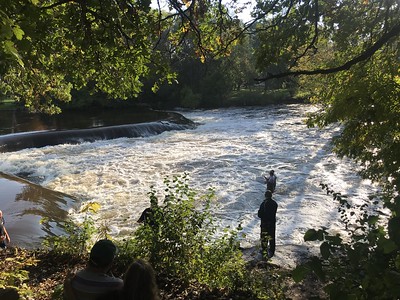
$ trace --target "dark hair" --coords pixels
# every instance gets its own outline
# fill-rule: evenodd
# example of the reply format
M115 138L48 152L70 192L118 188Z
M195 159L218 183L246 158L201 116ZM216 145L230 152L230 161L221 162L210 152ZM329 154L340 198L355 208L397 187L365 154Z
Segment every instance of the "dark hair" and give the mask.
M270 175L273 175L274 174L274 170L271 170L270 173Z
M151 265L147 262L141 259L138 259L130 265L125 275L124 282L123 295L122 300L159 300L158 289L155 276L155 273Z
M113 243L112 241L105 239L96 242L92 248L90 253L90 257L89 264L92 266L100 268L104 268L110 265L113 261L117 252L117 248Z
M270 190L266 190L265 194L265 198L269 199L272 198L272 192Z

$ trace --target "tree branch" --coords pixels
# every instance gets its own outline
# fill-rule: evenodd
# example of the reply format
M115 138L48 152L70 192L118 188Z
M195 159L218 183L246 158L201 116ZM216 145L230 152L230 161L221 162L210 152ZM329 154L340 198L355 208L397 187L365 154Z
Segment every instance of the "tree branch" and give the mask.
M292 64L290 65L294 66L297 62L300 59L306 55L309 50L313 48L316 49L315 47L316 41L317 43L319 33L318 26L319 19L320 17L318 4L318 0L315 0L315 14L314 19L315 17L314 24L314 33L313 37L311 41L302 54L295 58Z
M328 74L335 73L346 70L350 69L354 65L367 59L371 57L383 46L392 38L398 36L400 33L400 24L396 24L392 29L382 35L380 39L375 42L372 46L368 48L358 56L348 61L342 65L336 67L323 69L307 70L289 71L276 74L269 74L265 77L261 78L256 78L255 81L259 82L263 82L272 79L277 78L281 78L291 76L307 75Z
M251 30L249 29L257 22L263 19L272 11L274 7L278 4L279 0L275 0L275 2L263 13L258 16L252 20L245 23L243 28L229 40L224 44L226 45L213 55L213 57L215 57L224 52L226 52L229 47L237 40L243 35L247 32ZM279 21L267 27L271 28L278 25L278 24L284 17L285 19L287 15L291 9L291 6L290 6L285 16L282 17ZM249 34L253 34L257 31L254 31ZM293 4L293 1L290 2Z
M47 6L43 6L39 8L45 10L47 9L51 9L55 7L59 6L63 4L70 3L68 2L78 3L78 1L74 0L61 0L61 1L53 3L53 4Z

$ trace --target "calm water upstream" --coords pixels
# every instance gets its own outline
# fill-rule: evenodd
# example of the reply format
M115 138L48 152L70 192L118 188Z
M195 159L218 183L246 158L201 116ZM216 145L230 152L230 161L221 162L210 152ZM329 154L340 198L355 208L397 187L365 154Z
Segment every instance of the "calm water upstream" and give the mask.
M277 228L277 259L282 258L283 249L294 247L308 248L302 238L307 229L323 226L338 231L342 228L339 222L336 204L318 187L321 182L329 184L336 190L349 195L355 201L361 201L375 189L369 181L361 180L357 174L355 165L349 161L336 158L331 152L330 138L339 132L338 127L324 130L306 128L304 121L307 113L315 108L308 105L283 105L259 108L241 108L180 112L187 118L199 124L194 130L170 131L146 138L123 138L71 145L66 144L0 154L0 171L12 174L26 173L44 187L71 195L83 201L95 201L101 204L101 210L94 216L99 224L108 224L114 236L123 236L137 226L136 221L142 211L149 203L147 194L151 186L162 187L164 176L189 172L192 187L198 190L215 189L219 205L215 213L222 225L234 227L241 223L245 236L242 241L244 248L258 244L259 234L259 221L257 211L265 190L261 176L274 168L278 179L275 197L278 203ZM85 217L76 210L70 209L71 216L78 220Z

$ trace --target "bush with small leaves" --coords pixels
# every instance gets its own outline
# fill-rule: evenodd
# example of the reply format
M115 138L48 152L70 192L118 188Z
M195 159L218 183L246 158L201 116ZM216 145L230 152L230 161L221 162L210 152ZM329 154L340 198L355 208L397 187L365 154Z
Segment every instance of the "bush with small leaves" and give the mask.
M304 237L306 241L322 241L320 248L321 257L313 257L307 263L297 266L293 273L294 281L301 281L309 272L314 272L319 278L327 283L325 288L331 299L396 299L400 297L400 243L393 238L400 233L399 229L395 236L391 232L395 226L395 218L381 218L377 211L369 209L369 205L365 204L359 205L353 205L348 201L346 196L334 192L326 185L322 185L328 194L332 194L334 199L339 203L338 211L340 212L341 219L348 233L348 237L342 237L338 235L330 235L325 228L317 230L313 229L308 230ZM377 200L373 204L378 204Z

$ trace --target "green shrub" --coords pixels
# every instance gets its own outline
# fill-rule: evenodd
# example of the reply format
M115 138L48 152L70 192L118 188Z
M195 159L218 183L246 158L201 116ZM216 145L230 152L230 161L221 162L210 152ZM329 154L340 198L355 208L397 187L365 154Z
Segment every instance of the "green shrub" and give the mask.
M238 236L240 232L240 227L233 229L226 228L223 232L219 229L211 212L215 209L214 196L214 191L210 189L204 194L199 194L189 187L187 174L165 179L165 187L162 200L158 200L156 191L153 187L149 194L150 201L153 212L153 225L145 224L136 230L133 235L120 246L119 261L126 265L133 259L139 257L149 260L156 271L161 277L175 280L185 286L193 283L198 284L209 290L217 289L236 295L243 295L244 299L284 299L280 281L267 276L268 272L255 272L253 267L249 269L239 247Z
M348 237L342 237L338 235L330 235L324 228L319 230L311 229L306 232L305 241L322 241L320 248L321 257L314 257L308 262L297 267L293 273L293 278L297 281L302 280L308 273L313 272L326 283L326 291L332 299L396 299L400 297L400 245L391 233L391 228L396 228L396 236L399 236L399 225L393 226L394 217L388 221L389 217L381 219L378 212L370 212L368 204L358 205L351 205L346 196L334 192L325 185L322 186L333 196L334 200L338 201L340 205L338 209L343 223L348 233ZM378 200L373 202L378 205Z
M131 238L121 247L123 252L136 257L143 257L149 260L158 273L164 274L169 277L177 278L187 283L194 281L208 286L212 288L217 287L233 288L236 281L244 279L244 263L237 239L237 230L228 230L221 235L217 237L217 228L211 213L211 206L214 193L211 189L204 195L200 195L189 187L187 174L180 177L176 176L171 180L167 178L164 182L166 186L165 193L162 203L158 203L156 190L152 188L149 194L153 215L153 225L146 224L137 229Z
M88 213L91 212L96 212L100 207L98 203L88 203L82 208L81 212L85 212L86 214L84 221L80 224L72 221L66 221L63 227L65 234L61 235L49 236L45 238L42 245L54 251L58 254L69 254L78 257L87 254L90 241L92 241L94 234L100 231L94 225L94 221ZM42 219L41 222L47 222L47 219Z
M13 288L17 290L19 295L22 299L32 299L33 293L32 291L26 283L29 279L29 272L25 269L28 267L37 265L38 261L35 257L30 255L28 251L21 249L14 248L13 251L18 251L11 257L3 257L2 260L3 265L1 266L2 270L0 273L0 289ZM11 269L7 266L8 264L12 265L14 269Z
M198 108L201 102L201 95L199 94L194 93L190 87L186 86L182 88L180 92L180 105L185 108L189 108L193 109Z

